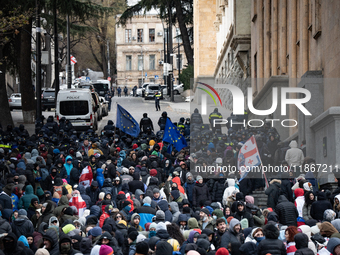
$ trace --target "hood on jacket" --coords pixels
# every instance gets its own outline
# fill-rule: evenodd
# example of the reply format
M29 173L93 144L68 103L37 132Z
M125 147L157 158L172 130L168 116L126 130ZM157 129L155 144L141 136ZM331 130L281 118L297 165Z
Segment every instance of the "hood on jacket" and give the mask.
M290 202L288 200L284 195L280 195L278 199L278 203L286 202Z
M168 209L169 204L168 203L166 200L163 200L159 201L157 205L158 205L163 212L167 211Z
M304 190L302 188L298 188L294 190L295 197L305 196L304 195ZM340 203L340 200L339 201Z
M140 179L140 174L138 172L134 172L133 176L133 180L137 180L138 182Z
M172 213L173 214L174 214L178 212L179 212L179 207L177 202L170 202L170 205L169 203Z
M237 194L236 192L235 198L236 196L236 201L245 201L245 198L243 193L242 192L238 192Z
M72 160L70 161L73 162L73 158L71 156L67 156L65 162L65 164L69 164L67 162L68 160ZM73 163L71 163L71 164L72 164Z
M178 222L179 224L182 220L183 221L187 222L188 220L188 218L186 214L180 214L178 218Z
M327 198L327 196L325 192L319 192L317 196L318 200L326 200Z
M340 231L340 219L336 219L332 221L331 220L331 224L338 230L339 233Z
M249 195L245 196L245 202L250 204L254 204L254 197L253 197Z
M35 157L39 156L39 153L37 149L33 149L31 152L31 157Z
M188 221L188 229L197 229L199 228L198 223L196 218L190 218Z
M43 234L43 238L44 238L50 241L51 242L51 246L54 247L57 243L58 245L58 237L57 232L53 229L48 229L44 235Z
M31 159L32 156L30 152L26 152L25 155L26 160L27 159Z
M27 185L25 190L25 194L28 194L26 195L30 194L34 194L32 185Z
M131 217L131 222L134 222L132 221L136 218L134 217L139 217L140 219L140 215L137 213L133 213Z
M179 190L172 190L171 193L172 197L173 195L174 200L177 200L180 196Z
M292 140L289 145L290 148L297 148L298 146L297 142L295 141L297 140Z
M140 195L144 195L144 192L142 190L138 189L137 188L135 192L135 196L138 200L140 197Z
M276 226L272 224L267 224L269 225L266 225L263 229L264 234L267 240L268 239L278 239L279 235L280 235L280 231L279 230Z
M219 209L215 209L212 213L212 214L217 216L217 218L221 218L225 215L223 215L223 211Z
M340 245L340 239L338 238L330 238L327 244L327 249L330 253L334 254L334 250L336 246Z
M11 232L5 237L3 238L5 239L9 239L13 240L13 247L17 247L17 239L16 235L12 232Z
M189 235L188 239L187 239L189 243L193 243L193 239L195 234L198 233L195 229L193 232L192 230L189 234Z
M178 177L174 177L172 180L173 183L176 183L178 187L181 186L181 179Z
M18 240L19 241L20 241L26 246L24 247L30 248L26 237L23 235L21 235Z
M91 253L92 247L92 240L88 238L82 238L81 242L80 243L80 250L83 254L87 254Z
M113 187L112 181L111 178L106 178L103 183L103 187L101 188L108 187Z
M297 249L308 248L308 245L309 239L307 235L303 233L299 233L294 236L295 245Z
M62 195L64 196L61 196L60 201L59 199L58 206L68 205L67 206L69 205L69 201L66 195Z
M267 216L268 221L273 221L277 223L279 221L278 216L275 212L269 212Z
M235 218L234 218L230 221L229 226L229 231L233 233L234 233L234 227L239 224L241 224L239 220Z
M99 206L95 205L93 205L92 207L91 205L90 211L90 215L93 215L97 217L97 219L100 215L101 210Z
M77 189L80 193L82 195L86 194L86 190L84 186L82 185L78 185Z
M158 178L156 177L151 177L150 179L149 186L154 185L158 185Z
M101 168L97 168L97 176L99 177L103 177L104 176L103 173L103 169Z

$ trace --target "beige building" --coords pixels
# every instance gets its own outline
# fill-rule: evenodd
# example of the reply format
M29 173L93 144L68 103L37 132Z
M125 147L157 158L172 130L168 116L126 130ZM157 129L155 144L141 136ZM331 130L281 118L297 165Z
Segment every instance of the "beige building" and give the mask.
M125 86L126 85L131 88L136 85L140 85L143 82L153 82L161 84L165 84L163 77L164 49L164 36L167 36L167 24L161 21L157 14L147 14L140 16L134 16L125 26L117 25L116 30L117 73L117 77L116 81L117 85ZM174 51L173 60L173 70L175 79L174 84L177 84L178 74L178 69L182 70L187 63L182 43L181 38L176 38L176 35L180 35L179 29L174 26L172 31L173 33L173 47ZM180 61L178 61L178 43L180 46ZM118 15L116 19L120 19Z

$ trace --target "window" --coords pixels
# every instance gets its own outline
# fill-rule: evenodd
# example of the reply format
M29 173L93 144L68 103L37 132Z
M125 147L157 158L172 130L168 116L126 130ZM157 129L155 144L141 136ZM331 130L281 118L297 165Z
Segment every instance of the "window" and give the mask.
M138 70L141 71L143 70L143 55L138 55Z
M88 114L89 110L88 101L61 101L60 104L60 114L68 116L75 115L84 115Z
M129 71L132 69L132 65L131 67L132 61L132 56L128 55L130 56L126 56L126 70Z
M149 42L155 42L155 29L149 29Z
M149 79L150 83L155 83L155 79L153 78L151 78Z
M182 43L182 40L180 30L179 28L176 28L176 43Z
M127 43L131 43L132 38L131 34L132 36L131 31L131 29L126 29L125 32L125 42Z
M143 29L137 29L137 42L143 42Z
M155 55L150 55L149 58L149 69L151 70L155 70Z

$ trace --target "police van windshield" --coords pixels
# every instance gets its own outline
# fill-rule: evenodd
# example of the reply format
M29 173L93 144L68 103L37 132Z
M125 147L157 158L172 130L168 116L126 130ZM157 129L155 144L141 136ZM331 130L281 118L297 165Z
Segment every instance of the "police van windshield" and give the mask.
M67 116L76 115L85 115L89 113L88 101L61 101L60 104L60 114L63 115Z

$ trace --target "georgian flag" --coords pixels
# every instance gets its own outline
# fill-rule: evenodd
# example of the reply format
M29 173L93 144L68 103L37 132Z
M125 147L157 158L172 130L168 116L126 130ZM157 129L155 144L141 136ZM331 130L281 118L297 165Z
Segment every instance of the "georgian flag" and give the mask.
M241 148L238 157L238 169L240 172L240 177L241 177L240 181L244 178L245 178L247 174L251 171L253 167L261 165L261 161L259 151L257 147L256 141L254 136L251 137L251 138L247 140Z
M86 203L82 198L79 192L80 191L75 191L72 193L72 197L69 201L69 206L75 206L77 208L78 212L78 216L81 217L82 217L85 210L87 208Z
M79 179L79 185L83 185L85 188L90 186L92 182L93 176L92 170L90 166L86 166L82 171L82 172Z

